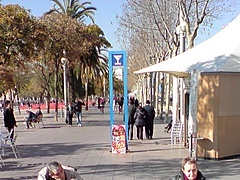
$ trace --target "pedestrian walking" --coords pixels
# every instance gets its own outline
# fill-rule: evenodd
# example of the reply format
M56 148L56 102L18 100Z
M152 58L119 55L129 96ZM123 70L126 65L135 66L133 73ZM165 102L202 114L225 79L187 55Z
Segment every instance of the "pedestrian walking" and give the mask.
M115 97L114 100L114 104L113 102L114 106L114 111L117 112L118 110L118 97Z
M1 101L0 104L0 112L2 112L3 106Z
M134 104L135 102L135 106L138 107L139 106L139 102L137 98L136 97Z
M82 101L84 100L78 99L76 99L75 102L76 102L75 106L75 110L77 121L78 126L81 127L82 127L82 106L83 106L86 104Z
M148 139L152 139L153 137L153 128L154 124L155 112L154 107L150 105L150 101L148 100L147 99L146 104L143 108L146 110L147 114L145 124L145 128L146 138Z
M133 132L135 120L134 116L136 112L136 108L134 104L134 100L131 100L131 98L129 103L128 110L128 130L129 140L132 140L133 138Z
M100 106L100 110L102 113L103 115L104 113L105 103L105 99L102 97L101 96L99 102Z
M74 107L73 107L71 102L69 102L67 109L67 118L68 126L71 127L72 125L72 120L74 112Z
M5 127L8 131L10 133L12 129L12 132L10 138L13 138L14 136L14 127L18 127L17 126L15 118L13 111L12 107L11 109L11 104L9 100L8 99L5 103L5 108L3 113L4 117L4 125Z
M145 125L145 120L147 113L145 109L143 108L141 103L139 103L138 110L137 108L136 112L134 116L135 120L135 125L137 128L137 139L142 141L143 139L143 128Z
M28 109L32 108L31 107L31 105L29 101L27 103Z
M118 101L119 110L119 114L123 112L123 111L124 97L121 97Z

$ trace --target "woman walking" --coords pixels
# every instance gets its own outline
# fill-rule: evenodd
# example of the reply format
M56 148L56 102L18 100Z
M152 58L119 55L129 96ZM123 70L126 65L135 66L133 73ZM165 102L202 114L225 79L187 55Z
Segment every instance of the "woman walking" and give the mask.
M147 113L145 109L143 108L141 103L140 103L136 112L134 116L135 120L136 118L135 125L137 128L137 139L141 140L142 142L143 138L143 128L145 125L145 120Z

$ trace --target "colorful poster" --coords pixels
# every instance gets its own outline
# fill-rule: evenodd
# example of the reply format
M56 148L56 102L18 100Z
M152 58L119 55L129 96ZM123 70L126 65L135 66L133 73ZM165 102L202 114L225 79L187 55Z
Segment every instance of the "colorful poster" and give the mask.
M119 154L127 153L126 152L126 134L125 125L113 125L112 128L112 153Z

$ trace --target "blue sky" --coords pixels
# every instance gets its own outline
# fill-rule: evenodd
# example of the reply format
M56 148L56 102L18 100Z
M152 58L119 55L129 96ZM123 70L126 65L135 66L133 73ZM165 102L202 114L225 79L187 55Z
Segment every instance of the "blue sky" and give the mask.
M113 48L113 49L110 50L121 50L121 46L117 43L117 38L115 35L116 30L118 25L116 19L116 14L121 15L122 10L121 9L122 4L127 1L125 0L89 0L92 4L92 6L97 8L97 12L95 14L95 21L97 25L99 25L102 30L103 30L106 37L108 41L112 44ZM19 5L31 10L32 14L33 15L37 17L41 16L44 12L48 11L53 5L54 4L52 1L48 0L2 0L2 4L19 4ZM214 26L210 29L209 34L205 33L204 34L199 32L196 40L196 44L195 45L207 39L218 32L238 15L240 14L240 8L237 8L236 12L232 13L225 14L218 20L214 22ZM87 1L83 1L81 2L85 2Z
M88 1L92 3L92 6L97 8L97 10L94 17L95 21L95 22L103 31L108 41L112 44L113 48L110 50L121 50L120 46L117 42L117 38L115 35L116 29L117 31L117 23L116 18L115 18L118 13L118 15L122 13L121 7L125 0L88 0L84 1L80 1L82 2L86 2ZM54 4L52 1L48 0L1 0L2 4L6 5L7 4L18 4L23 7L27 9L30 9L32 14L33 15L37 17L41 16L44 12L48 11Z

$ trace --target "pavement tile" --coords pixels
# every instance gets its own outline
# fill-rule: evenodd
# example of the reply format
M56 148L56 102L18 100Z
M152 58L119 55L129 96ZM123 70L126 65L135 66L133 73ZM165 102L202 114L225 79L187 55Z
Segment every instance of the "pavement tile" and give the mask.
M25 129L23 122L24 114L20 115L16 114L19 127L14 130L19 134L17 144L21 157L16 159L10 149L7 150L3 160L6 165L0 168L0 180L9 180L36 179L38 171L47 165L47 163L55 159L65 165L70 165L76 168L84 180L123 180L121 179L131 180L139 179L144 180L153 179L163 180L171 179L173 175L177 174L180 169L180 164L181 159L188 156L188 150L180 145L171 146L170 141L170 133L164 132L164 122L156 118L154 130L154 139L139 141L136 139L129 141L129 152L125 154L113 154L110 152L111 148L109 120L109 109L106 108L105 114L101 114L98 109L93 107L87 111L83 111L83 127L77 127L77 123L73 119L73 126L69 127L64 123L64 118L59 118L58 122L54 122L54 113L52 110L49 115L44 112L44 128L36 126L34 129ZM211 160L198 159L199 168L208 179L240 179L240 157L235 157L230 159L217 161ZM123 115L115 112L115 124L123 124ZM136 137L136 130L133 135Z

